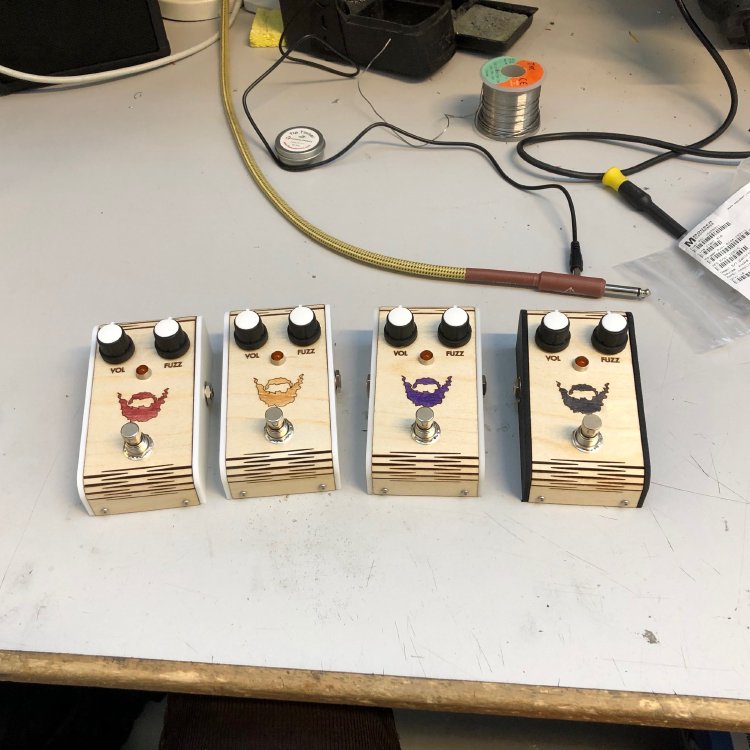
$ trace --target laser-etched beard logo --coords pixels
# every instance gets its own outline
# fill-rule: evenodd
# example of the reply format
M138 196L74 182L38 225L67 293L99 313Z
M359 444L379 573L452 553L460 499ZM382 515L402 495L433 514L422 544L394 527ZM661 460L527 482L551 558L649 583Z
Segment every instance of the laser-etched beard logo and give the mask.
M127 401L120 392L117 395L122 416L133 422L145 422L157 417L168 396L169 389L165 388L161 396L157 398L157 396L149 392L140 392L133 394Z
M402 380L407 398L416 406L420 406L433 407L443 402L444 398L452 383L452 377L448 376L444 384L441 385L436 379L428 377L418 378L411 385L403 375Z
M557 385L559 392L564 404L575 413L588 414L596 413L602 409L603 402L607 397L609 389L609 383L605 384L601 391L588 384L577 384L573 385L568 389L563 388L558 380ZM594 394L587 396L575 394Z
M294 402L303 383L304 375L300 375L295 383L286 378L280 377L275 377L270 379L264 384L260 383L256 378L253 378L257 391L259 399L268 406L275 406L282 407Z

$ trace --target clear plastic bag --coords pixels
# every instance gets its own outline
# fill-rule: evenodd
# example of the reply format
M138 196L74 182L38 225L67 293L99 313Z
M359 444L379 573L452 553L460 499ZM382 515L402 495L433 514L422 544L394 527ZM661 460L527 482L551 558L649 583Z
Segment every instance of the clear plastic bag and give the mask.
M651 288L651 302L657 304L678 330L690 330L688 341L697 352L702 352L723 346L750 332L750 301L714 275L696 261L675 247L621 264L616 268L637 285Z

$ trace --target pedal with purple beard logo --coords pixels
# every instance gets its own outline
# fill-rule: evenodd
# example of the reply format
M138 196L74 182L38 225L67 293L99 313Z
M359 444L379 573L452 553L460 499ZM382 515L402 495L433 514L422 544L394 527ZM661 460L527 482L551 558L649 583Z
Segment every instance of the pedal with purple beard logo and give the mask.
M518 403L522 490L522 499L529 502L571 504L633 508L642 506L649 486L650 465L633 317L629 312L523 311L520 316L516 349L517 377L515 389Z
M377 311L373 339L369 397L367 444L367 472L368 490L371 494L467 497L480 495L484 467L483 424L483 384L478 312L473 308L398 308L383 307Z
M223 374L220 437L220 470L226 498L235 499L304 493L326 493L340 487L336 426L335 394L340 379L333 367L330 310L326 304L271 309L247 309L227 312L224 323Z
M90 515L110 515L129 512L193 506L205 501L204 487L208 407L213 393L209 379L210 353L205 327L200 317L192 316L140 322L102 324L93 330L78 471L79 496Z

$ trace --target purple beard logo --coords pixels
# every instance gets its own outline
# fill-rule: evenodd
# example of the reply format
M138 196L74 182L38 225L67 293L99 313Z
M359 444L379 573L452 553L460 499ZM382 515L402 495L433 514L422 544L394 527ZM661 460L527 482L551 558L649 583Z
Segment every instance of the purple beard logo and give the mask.
M564 404L575 413L592 414L601 410L603 405L603 401L607 398L610 383L606 383L601 391L588 384L577 384L573 385L568 389L563 388L558 380L557 385L559 392ZM585 394L594 394L587 397L575 394Z
M402 380L407 398L416 406L425 407L433 407L441 403L450 387L453 378L449 376L443 385L433 378L425 377L416 379L413 384L409 383L403 375ZM418 389L419 386L430 387L432 390L426 390Z

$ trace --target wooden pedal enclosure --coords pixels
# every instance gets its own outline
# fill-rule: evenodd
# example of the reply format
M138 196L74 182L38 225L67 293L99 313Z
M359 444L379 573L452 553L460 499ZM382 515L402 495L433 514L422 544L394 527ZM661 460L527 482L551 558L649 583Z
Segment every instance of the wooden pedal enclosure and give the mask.
M208 407L213 393L210 384L210 350L204 323L199 315L160 320L105 324L93 328L77 478L80 498L90 515L103 515L191 506L204 502L204 490Z
M340 488L335 401L337 374L333 366L330 310L326 304L273 309L237 310L226 313L224 322L223 373L220 438L220 456L221 476L226 496L231 499L329 491Z
M516 393L518 404L522 491L523 501L602 506L641 507L649 488L650 466L633 315L627 312L521 311L520 315L516 351L517 370Z
M382 307L377 310L373 336L369 398L366 471L368 491L373 494L415 496L479 496L484 472L483 380L481 372L481 349L478 311L474 308L426 308Z

